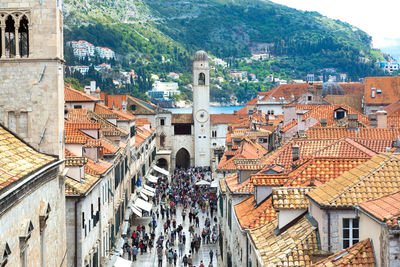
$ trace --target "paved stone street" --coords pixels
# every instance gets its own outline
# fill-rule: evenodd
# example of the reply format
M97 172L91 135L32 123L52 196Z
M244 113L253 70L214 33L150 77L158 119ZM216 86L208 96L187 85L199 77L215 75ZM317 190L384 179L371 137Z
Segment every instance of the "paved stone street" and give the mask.
M192 263L193 267L197 267L200 265L200 261L203 261L204 266L207 267L210 262L210 258L209 253L211 248L214 254L213 259L213 267L218 266L217 261L217 243L215 244L202 244L198 253L193 255L192 256ZM157 255L156 249L154 246L151 251L143 254L143 255L138 254L137 261L132 264L132 266L146 267L149 266L158 266ZM182 209L180 205L177 209L176 216L177 225L182 224L184 233L186 234L186 243L184 249L183 255L189 255L190 245L190 234L188 230L189 226L189 220L187 215L186 220L183 224L182 219L181 213ZM131 227L131 232L139 225L146 225L146 230L148 233L148 225L151 220L151 217L147 217L145 218L136 218L133 225ZM161 214L157 222L156 235L155 241L159 237L161 232L163 231L163 227L164 221L161 220ZM200 210L199 220L200 218L200 227L196 231L197 235L201 234L201 231L204 226L204 222L206 218L206 213L203 215ZM165 244L164 246L163 266L174 266L174 264L167 264L167 259L165 255ZM182 257L178 257L177 264L176 266L183 266ZM177 249L175 250L178 251L178 240L176 239L173 249ZM123 258L128 259L127 253L125 253Z

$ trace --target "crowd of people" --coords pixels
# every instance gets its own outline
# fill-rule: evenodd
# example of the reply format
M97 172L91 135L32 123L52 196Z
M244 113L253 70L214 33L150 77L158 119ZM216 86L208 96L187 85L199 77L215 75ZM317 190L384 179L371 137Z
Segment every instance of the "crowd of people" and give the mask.
M205 244L215 244L218 238L217 225L216 208L217 210L216 195L208 185L196 185L196 182L204 179L208 176L207 171L200 168L192 168L190 169L177 169L171 177L164 176L159 178L157 184L152 186L156 188L155 194L152 199L153 203L153 208L151 212L151 219L148 225L137 226L131 233L128 231L124 246L124 250L127 254L129 259L135 262L139 254L142 255L151 251L154 247L157 254L158 266L162 266L164 258L168 265L176 266L179 257L184 266L194 267L193 260L194 255L198 254L201 246ZM206 259L201 260L199 267L213 267L213 258L216 253L211 248L209 251L209 264L205 266ZM156 227L161 224L162 231L156 232ZM204 219L204 223L200 224L200 216ZM177 219L179 215L181 218L179 225ZM189 248L189 252L185 254L186 248ZM130 243L128 237L132 238Z

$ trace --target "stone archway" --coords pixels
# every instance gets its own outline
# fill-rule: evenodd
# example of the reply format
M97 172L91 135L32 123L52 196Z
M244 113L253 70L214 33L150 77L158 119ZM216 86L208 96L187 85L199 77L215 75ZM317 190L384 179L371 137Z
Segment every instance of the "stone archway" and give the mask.
M175 160L175 164L176 168L189 168L190 166L190 155L188 151L184 148L181 148L176 154Z
M157 164L156 165L161 168L168 170L169 170L168 162L167 160L163 158L159 158L157 161Z

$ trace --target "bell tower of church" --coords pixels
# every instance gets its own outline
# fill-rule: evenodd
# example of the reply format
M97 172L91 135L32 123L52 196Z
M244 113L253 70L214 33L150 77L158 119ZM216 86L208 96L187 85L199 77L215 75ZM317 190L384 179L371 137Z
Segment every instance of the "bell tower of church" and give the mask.
M195 161L195 167L205 167L210 166L210 126L209 103L209 97L210 93L209 84L209 65L207 53L203 51L197 51L194 57L193 68L193 76L194 80L193 87L193 106L194 128L194 139Z
M63 25L62 0L1 0L0 9L0 122L34 147L43 152L58 155L63 158L64 150L63 142L64 91L63 66Z

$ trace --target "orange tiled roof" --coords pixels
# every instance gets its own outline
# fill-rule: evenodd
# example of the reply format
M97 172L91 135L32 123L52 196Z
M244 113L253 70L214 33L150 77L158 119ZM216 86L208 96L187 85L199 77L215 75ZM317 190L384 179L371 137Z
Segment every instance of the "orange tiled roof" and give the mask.
M312 168L315 164L310 161L311 158L349 158L358 159L362 158L369 159L377 154L374 151L354 140L346 138L336 140L325 140L303 139L293 139L276 150L268 154L262 158L260 164L264 166L262 170L256 174L251 175L251 179L254 185L258 185L281 186L285 184L296 184L309 176L314 179L318 177L313 177L308 173L315 171L319 173L318 178L326 178L336 177L337 172L329 169L335 165L329 165L328 170L322 172L320 167ZM295 145L299 146L300 152L298 161L294 162L292 148ZM283 167L283 173L271 173L270 170L274 165L279 165ZM293 169L293 163L300 167L297 169ZM332 160L329 164L333 164Z
M238 116L235 114L210 114L211 124L225 124L236 123L240 123Z
M397 101L383 108L383 111L384 109L387 113L387 116L399 116L400 114L400 101Z
M302 120L305 120L311 117L319 121L314 126L320 126L320 120L322 119L326 119L327 121L327 126L329 126L334 124L338 121L334 118L334 111L338 109L343 109L347 111L347 114L357 114L358 116L358 120L364 124L369 126L369 121L367 116L364 115L358 111L346 105L319 105L319 106L311 110L302 116Z
M122 101L127 101L127 95L107 95L107 100L106 102L108 107L112 109L113 108L117 108L122 109Z
M399 225L398 220L400 220L400 191L384 196L380 198L364 202L360 204L360 208L380 221L391 227L396 227Z
M363 112L362 106L363 102L362 103L363 95L348 95L344 94L346 95L328 95L323 99L329 103L333 104L346 105L361 113Z
M288 104L283 106L285 108L295 107L297 111L298 110L310 110L315 108L319 106L318 104Z
M250 179L248 179L245 181L244 181L241 183L238 182L238 175L239 174L235 173L224 178L227 186L232 193L248 193L246 194L253 193L254 191L254 186L250 181Z
M16 181L36 171L50 163L57 160L55 157L40 153L22 141L1 125L0 126L0 189L4 188Z
M363 95L364 93L364 89L365 85L362 83L337 83L343 88L344 92L344 95L350 96L353 95Z
M329 158L313 157L305 163L290 173L288 175L288 179L284 186L301 186L320 185L336 178L345 172L367 161L369 158Z
M400 186L400 154L385 153L381 153L368 161L344 173L340 176L316 188L308 193L309 197L322 206L331 207L351 207L365 201L376 199L393 192Z
M293 119L293 120L286 124L282 126L281 130L283 131L281 132L285 132L284 133L292 128L297 125L297 120Z
M359 128L356 130L352 130L345 128L341 127L333 128L327 128L311 128L306 131L307 138L312 139L335 139L345 137L353 137L363 139L383 140L387 140L396 141L396 136L400 136L400 128L387 129L383 128Z
M94 176L89 174L85 174L85 178L81 179L81 181L78 181L71 178L67 177L65 181L65 194L71 196L83 195L84 194L92 188L92 186L96 184L99 180L98 176Z
M291 101L297 99L307 91L309 87L309 84L305 83L306 84L283 84L276 87L269 91L268 90L269 93L260 101L267 101L265 100L270 99L275 96L275 100L280 101L281 96L282 97L287 101Z
M265 266L311 266L311 257L313 253L318 250L318 243L316 227L312 225L305 215L292 226L278 235L275 234L275 230L277 226L277 220L274 220L257 229L250 231L250 236Z
M257 206L255 201L254 196L251 196L239 203L234 206L235 212L237 217L240 224L243 229L254 229L259 227L277 218L277 214L275 210L272 205L272 197L269 197Z
M101 175L103 174L112 167L112 164L108 162L102 160L98 160L98 162L94 162L93 160L89 159L86 165L85 166L85 172L92 175Z
M237 114L243 114L241 115L246 114L247 114L247 110L246 106L242 108L237 111Z
M369 238L354 244L354 245L331 256L312 265L313 266L327 267L336 266L376 266L375 258L371 241Z
M65 102L96 102L100 100L100 99L97 98L80 91L74 89L69 85L65 85L64 90L64 98Z
M273 208L277 209L308 209L308 200L306 194L310 191L311 187L281 187L279 188L273 188L272 193Z
M365 80L364 103L367 104L390 104L395 102L400 99L400 76L398 77L366 77ZM375 98L372 97L372 88L375 88ZM382 93L378 94L376 90L382 90Z

